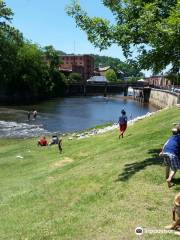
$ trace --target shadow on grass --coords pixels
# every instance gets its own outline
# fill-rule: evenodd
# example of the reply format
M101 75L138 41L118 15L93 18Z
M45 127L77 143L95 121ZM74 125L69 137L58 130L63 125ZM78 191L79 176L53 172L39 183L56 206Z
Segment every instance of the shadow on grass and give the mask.
M174 178L173 181L174 185L175 184L174 188L176 191L180 191L180 178Z
M144 170L147 167L153 165L162 165L163 161L163 159L159 157L160 149L152 149L147 152L152 155L151 156L151 157L144 160L145 161L130 163L132 164L125 164L123 171L118 177L115 181L126 181L130 178L135 174L140 171Z

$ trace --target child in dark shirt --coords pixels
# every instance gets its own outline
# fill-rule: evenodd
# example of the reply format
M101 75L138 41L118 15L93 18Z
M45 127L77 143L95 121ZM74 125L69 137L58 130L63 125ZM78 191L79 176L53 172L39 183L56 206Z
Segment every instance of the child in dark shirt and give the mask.
M118 120L120 133L119 136L119 140L122 135L122 139L123 138L125 130L126 132L127 124L127 118L125 110L123 109L121 112L121 116L119 118L119 122Z
M172 129L173 134L167 141L164 145L161 153L159 155L164 157L164 162L167 167L167 179L168 187L172 187L173 185L172 180L174 176L176 173L176 171L180 169L180 157L179 159L180 153L180 126L175 127L177 128Z

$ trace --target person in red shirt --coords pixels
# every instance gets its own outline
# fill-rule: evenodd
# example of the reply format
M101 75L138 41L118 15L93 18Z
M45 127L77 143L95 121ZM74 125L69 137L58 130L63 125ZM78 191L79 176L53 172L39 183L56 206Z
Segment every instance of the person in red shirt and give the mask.
M45 136L43 136L38 142L38 146L47 146L48 144L48 143Z

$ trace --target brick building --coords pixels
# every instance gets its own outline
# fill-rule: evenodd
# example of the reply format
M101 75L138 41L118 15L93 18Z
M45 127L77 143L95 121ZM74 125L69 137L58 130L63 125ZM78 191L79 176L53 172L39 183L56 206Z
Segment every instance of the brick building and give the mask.
M162 88L166 88L170 86L171 84L170 80L168 80L166 76L162 76L162 75L160 76L156 76L146 77L145 80L148 81L149 85L152 86Z
M93 76L94 68L94 59L92 56L88 55L62 55L61 58L63 62L60 66L60 71L65 72L72 72L79 73L81 74L84 81L85 81L92 76Z

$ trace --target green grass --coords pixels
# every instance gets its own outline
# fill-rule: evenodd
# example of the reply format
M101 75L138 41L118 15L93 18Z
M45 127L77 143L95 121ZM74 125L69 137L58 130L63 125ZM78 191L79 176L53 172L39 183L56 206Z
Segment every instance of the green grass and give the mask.
M163 229L164 226L171 223L171 209L174 196L180 189L180 185L176 185L173 189L169 190L165 182L164 169L158 156L160 149L171 133L172 123L179 120L179 110L175 107L140 121L128 128L124 139L118 139L118 130L81 140L63 140L63 153L59 154L57 146L45 147L36 147L37 139L27 139L23 140L5 139L0 139L0 239L15 240L45 239L74 240L111 240L122 239L127 240L138 239L133 230L138 226L149 228ZM176 235L162 234L146 234L143 239L178 239ZM177 172L176 179L180 178L180 174ZM23 159L15 157L22 154Z

